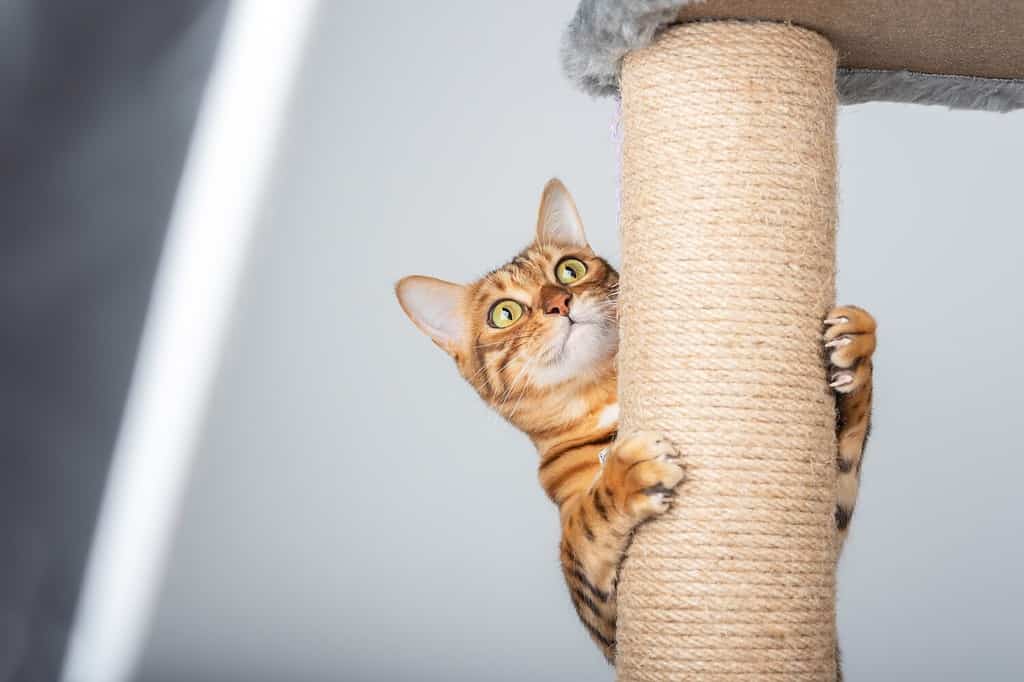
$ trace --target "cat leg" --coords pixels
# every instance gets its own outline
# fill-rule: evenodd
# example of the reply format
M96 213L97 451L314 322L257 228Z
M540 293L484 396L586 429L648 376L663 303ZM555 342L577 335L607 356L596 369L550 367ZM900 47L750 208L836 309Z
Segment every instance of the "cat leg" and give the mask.
M609 662L614 662L616 629L616 596L619 567L635 526L667 510L683 475L678 452L670 442L654 434L641 433L617 440L608 453L603 467L588 490L575 497L564 511L561 547L561 563L572 600L582 622Z
M872 393L872 356L876 347L876 322L870 314L861 309L849 306L832 309L825 321L824 342L829 368L829 382L836 393L837 407L837 453L836 457L838 482L837 502L835 514L840 546L845 542L858 494L864 450L870 428Z

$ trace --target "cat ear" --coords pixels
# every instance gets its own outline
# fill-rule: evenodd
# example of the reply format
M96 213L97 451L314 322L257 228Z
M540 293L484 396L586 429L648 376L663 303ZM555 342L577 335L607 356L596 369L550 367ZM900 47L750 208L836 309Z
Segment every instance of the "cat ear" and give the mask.
M453 355L461 347L464 334L464 324L462 306L464 287L459 285L430 277L418 276L408 276L396 283L395 290L401 307L414 324L443 349Z
M588 246L581 219L575 204L569 192L558 179L550 179L544 189L539 210L536 239L538 243L583 248Z

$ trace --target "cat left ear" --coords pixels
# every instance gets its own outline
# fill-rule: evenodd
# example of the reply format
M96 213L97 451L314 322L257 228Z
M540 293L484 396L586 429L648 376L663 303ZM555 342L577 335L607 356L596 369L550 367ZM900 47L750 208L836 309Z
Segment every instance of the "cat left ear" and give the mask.
M545 185L540 206L537 227L537 242L541 244L551 244L568 247L583 248L588 246L580 216L570 193L558 179L552 179Z
M419 276L408 276L396 283L395 289L400 305L413 323L439 346L453 356L463 344L465 330L462 306L465 287L453 283L429 277Z

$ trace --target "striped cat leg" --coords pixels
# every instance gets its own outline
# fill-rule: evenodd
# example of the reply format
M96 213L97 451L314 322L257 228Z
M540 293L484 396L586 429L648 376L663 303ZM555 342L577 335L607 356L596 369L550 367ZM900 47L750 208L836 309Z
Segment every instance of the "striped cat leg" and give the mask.
M872 355L876 346L876 324L870 313L855 307L840 307L832 310L825 322L825 348L828 356L830 384L837 394L837 454L838 484L836 519L841 547L846 538L858 494L863 453L870 427L872 395Z
M666 511L683 476L678 453L670 442L655 435L641 433L617 441L608 454L603 468L589 489L572 500L564 514L561 560L564 575L575 607L582 622L609 662L614 662L616 619L616 592L619 567L634 528L645 520Z

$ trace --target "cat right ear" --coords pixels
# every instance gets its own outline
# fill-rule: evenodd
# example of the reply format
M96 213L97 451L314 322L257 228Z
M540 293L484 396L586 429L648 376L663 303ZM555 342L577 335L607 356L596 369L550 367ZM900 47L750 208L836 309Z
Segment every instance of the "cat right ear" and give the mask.
M410 276L402 279L395 286L396 295L402 308L413 323L439 346L450 354L455 355L463 344L465 330L462 307L465 287L434 278L421 276Z
M539 210L536 239L539 244L552 244L573 248L586 248L588 244L581 219L572 196L559 179L552 179L545 185Z

